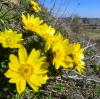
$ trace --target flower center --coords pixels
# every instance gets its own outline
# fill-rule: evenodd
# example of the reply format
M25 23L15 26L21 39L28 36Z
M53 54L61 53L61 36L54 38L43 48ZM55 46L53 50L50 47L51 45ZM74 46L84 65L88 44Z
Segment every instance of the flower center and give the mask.
M23 65L19 68L19 70L20 74L26 79L30 77L33 73L33 69L31 65L27 64Z
M33 26L33 25L30 21L28 24L29 29L30 28L34 27Z

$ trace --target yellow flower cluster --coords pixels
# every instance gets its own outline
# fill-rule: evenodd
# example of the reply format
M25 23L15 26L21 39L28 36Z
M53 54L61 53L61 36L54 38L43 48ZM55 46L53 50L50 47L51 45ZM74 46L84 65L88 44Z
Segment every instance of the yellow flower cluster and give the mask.
M32 15L29 15L29 14L25 16L26 15L22 14L22 21L24 25L24 28L28 30L30 30L34 32L38 35L43 38L44 41L46 41L46 49L50 48L50 47L52 43L53 37L55 33L55 29L50 26L48 26L45 22L44 24L42 19L41 21L39 17L34 17L33 13Z
M10 60L9 64L9 68L5 74L6 77L11 79L9 81L10 83L14 83L16 84L16 88L18 92L18 93L22 93L25 89L26 87L26 83L28 83L32 88L35 92L37 92L40 86L41 88L42 84L45 84L49 78L47 75L48 70L48 62L46 62L46 57L41 55L40 51L33 48L30 54L28 56L28 54L25 47L23 46L21 42L23 41L21 33L17 33L17 32L10 29L9 29L2 32L0 32L0 42L4 48L19 48L18 53L18 57L13 54L10 55L9 60ZM79 43L75 43L73 44L69 42L69 40L64 38L61 34L62 33L57 33L54 28L50 25L48 25L45 23L39 17L35 17L32 13L32 15L28 14L26 15L22 14L22 18L23 26L26 30L29 30L35 33L42 38L42 39L45 43L44 50L46 52L49 50L51 50L51 54L53 55L52 64L56 67L54 68L58 70L60 67L67 68L75 69L80 73L82 73L84 71L85 67L85 62L83 61L84 57L84 48L81 48ZM38 12L40 9L37 3L33 1L31 1L31 5L32 4L35 11Z
M83 60L84 58L84 49L82 48L81 50L80 45L79 43L71 44L70 45L69 40L64 38L61 34L62 33L56 33L55 29L51 26L48 26L45 22L44 24L42 19L41 21L38 17L35 17L33 18L34 15L29 15L28 13L28 17L23 14L22 13L22 18L24 26L25 29L30 30L34 32L42 38L45 42L45 51L49 50L50 49L52 50L53 56L53 60L52 62L56 69L59 69L61 66L65 68L73 68L75 67L78 72L81 73L84 71L85 67L84 68L85 64Z

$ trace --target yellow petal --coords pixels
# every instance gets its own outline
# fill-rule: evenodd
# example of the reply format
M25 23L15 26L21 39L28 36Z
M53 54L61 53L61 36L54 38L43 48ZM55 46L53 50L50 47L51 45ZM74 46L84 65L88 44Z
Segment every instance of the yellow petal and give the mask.
M62 63L62 67L67 68L73 68L73 63L65 62L67 63L63 62Z
M80 47L80 43L75 43L76 45L75 46L75 50L76 52L79 51Z
M22 14L22 20L24 24L24 20L26 23L27 20L24 14Z
M66 61L71 62L73 62L73 59L71 57L67 56L66 57Z
M60 68L60 64L58 63L56 63L55 66L56 69L59 69Z
M26 47L21 47L18 52L18 53L20 64L25 64L28 56L27 53L26 49L24 48Z
M14 63L19 66L19 63L18 59L14 54L10 54L9 59L12 63Z
M17 91L19 94L23 92L25 90L26 86L26 80L22 77L20 75L20 80L16 83L16 87Z
M42 76L42 84L45 84L49 78L47 75L43 75L45 76Z
M85 68L83 65L79 65L77 66L76 67L77 71L81 74L81 72L82 74Z
M44 74L48 72L48 70L42 69L34 69L34 74L39 75Z
M35 59L36 61L38 57L39 59L40 53L39 49L37 52L35 49L33 49L30 54L27 60L27 63L34 63Z
M18 72L16 75L12 77L9 81L9 83L17 83L20 79L20 74Z
M69 63L67 66L67 68L73 68L73 63Z
M41 76L43 75L32 75L28 81L28 83L33 89L33 90L37 92L39 87L43 85L41 84L45 84L48 79L49 79L47 75Z
M17 75L18 73L13 71L9 69L10 70L6 70L8 71L4 74L7 78L11 78Z
M19 70L20 64L16 64L16 63L9 62L9 69L10 69L17 72Z
M40 76L34 75L33 75L29 78L29 82L30 82L34 85L38 87L41 86L40 78L41 80Z
M31 88L36 92L38 92L39 87L34 84L31 80L29 80L27 81Z

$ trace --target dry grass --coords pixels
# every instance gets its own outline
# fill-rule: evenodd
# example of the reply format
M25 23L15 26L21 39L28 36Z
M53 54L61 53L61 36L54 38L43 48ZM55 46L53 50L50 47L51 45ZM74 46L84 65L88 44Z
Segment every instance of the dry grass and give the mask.
M100 40L100 29L82 29L81 31L82 35L89 38L90 39L95 41L96 40Z

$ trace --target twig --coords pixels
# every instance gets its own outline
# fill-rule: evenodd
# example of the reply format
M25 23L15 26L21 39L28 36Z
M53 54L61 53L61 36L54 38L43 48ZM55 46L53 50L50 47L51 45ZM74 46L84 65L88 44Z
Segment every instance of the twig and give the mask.
M77 77L79 76L77 75L73 76L62 76L62 79L67 80L67 79L80 80L84 80L85 79L87 81L92 81L98 83L100 83L100 81L98 81L94 79L90 78L86 78L85 76L85 78L81 77Z
M99 55L95 55L96 58L100 58L100 56Z
M85 47L85 50L90 47L92 47L96 45L96 43L89 45Z
M90 44L90 38L87 44L88 47Z
M86 77L86 76L80 74L76 71L74 70L71 70L76 74L74 76L70 76L64 75L61 76L61 79L67 80L68 79L79 80L92 81L96 83L100 83L100 79L99 81L95 79Z

